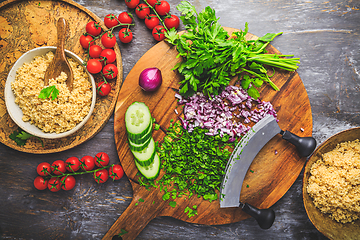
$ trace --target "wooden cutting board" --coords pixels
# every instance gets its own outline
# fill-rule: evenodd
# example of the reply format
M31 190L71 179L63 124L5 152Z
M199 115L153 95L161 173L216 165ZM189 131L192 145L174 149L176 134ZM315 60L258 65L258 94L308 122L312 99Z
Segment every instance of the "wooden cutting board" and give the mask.
M195 196L189 199L176 198L177 206L173 208L168 203L174 199L163 201L162 197L165 192L160 192L159 188L148 191L137 183L137 169L134 162L133 156L128 147L124 118L125 112L128 106L135 101L141 101L147 104L153 116L164 129L168 128L171 119L177 119L177 115L174 110L177 105L177 101L174 96L175 92L172 88L178 88L180 76L177 72L171 70L180 59L176 58L177 52L175 48L167 43L162 41L149 50L135 65L126 78L120 92L115 109L114 126L115 140L119 157L124 170L130 181L133 189L133 198L129 206L121 215L103 238L108 239L124 230L128 232L121 237L125 239L134 239L147 224L151 220L158 216L170 216L191 223L214 225L226 224L240 221L251 217L238 208L231 208L219 209L219 201L209 202ZM280 135L274 138L262 149L254 160L244 181L240 198L242 202L246 202L260 208L268 208L278 201L292 185L300 173L307 159L299 157L294 146L283 140ZM281 90L277 92L267 85L261 89L262 100L270 101L278 113L279 125L284 130L288 130L299 136L312 136L312 117L309 99L303 84L297 72L277 71L272 79ZM163 82L159 90L154 93L143 92L138 85L138 77L142 70L150 67L157 67L162 71ZM191 207L197 205L197 215L189 218L184 211L187 206ZM165 134L161 131L154 131L153 136L155 140L161 142ZM271 53L280 53L272 46L268 46L267 50ZM256 39L255 35L247 34L248 39ZM230 33L236 29L224 28Z
M29 138L25 146L19 146L8 136L13 132L19 128L12 120L7 112L5 102L4 91L7 75L18 58L27 51L37 47L46 46L55 46L57 41L56 28L56 23L58 18L63 17L67 20L68 30L65 43L65 49L72 51L84 60L86 56L84 49L80 46L79 37L84 33L86 24L91 21L97 21L103 29L107 29L101 19L81 5L69 0L45 1L47 0L9 0L4 2L0 3L0 91L0 142L16 150L29 153L42 154L58 152L70 149L88 140L94 136L105 126L112 114L119 94L123 76L122 60L120 50L117 43L114 48L117 56L116 64L119 71L117 79L109 81L112 87L111 93L105 97L97 97L93 114L85 125L78 131L70 136L58 139L42 139L44 146L35 138ZM99 73L94 76L96 84L103 79ZM101 46L99 38L95 43Z

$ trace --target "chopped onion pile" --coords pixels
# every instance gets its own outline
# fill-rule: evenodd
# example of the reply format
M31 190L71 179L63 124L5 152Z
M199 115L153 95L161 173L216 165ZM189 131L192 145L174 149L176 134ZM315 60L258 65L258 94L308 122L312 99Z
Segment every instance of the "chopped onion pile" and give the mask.
M270 102L255 100L249 96L247 94L243 89L236 86L228 85L220 95L214 96L210 99L200 92L188 98L183 98L179 93L174 96L179 99L178 104L184 104L183 114L184 112L184 118L179 117L184 129L188 129L188 132L192 132L194 128L199 126L210 130L205 134L212 135L220 134L221 138L227 133L230 137L230 141L235 141L236 138L248 132L251 128L248 123L254 122L256 123L267 115L271 114L276 118L277 114Z

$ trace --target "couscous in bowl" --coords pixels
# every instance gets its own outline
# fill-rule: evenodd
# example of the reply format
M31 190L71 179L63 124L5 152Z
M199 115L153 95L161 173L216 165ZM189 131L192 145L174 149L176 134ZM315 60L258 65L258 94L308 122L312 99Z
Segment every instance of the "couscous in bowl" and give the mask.
M32 104L39 105L43 104L44 99L40 104L36 98L29 100L25 98L20 100L19 93L24 90L18 91L14 87L16 81L20 77L16 75L23 70L21 68L33 63L37 58L46 56L49 52L55 53L56 47L50 46L34 48L22 55L15 63L8 75L5 87L5 101L8 113L14 122L23 130L33 135L41 138L54 139L66 137L78 131L89 119L94 109L96 100L96 87L94 79L92 75L88 73L85 66L82 74L87 78L89 84L86 91L87 99L87 105L81 108L85 108L80 119L78 116L74 125L74 121L69 117L75 113L69 113L65 120L61 121L71 123L68 127L61 130L50 128L46 129L45 126L50 125L52 121L47 120L50 124L39 123L39 115L41 121L41 114L37 114L37 118L32 112L31 109L27 105ZM82 59L75 54L65 49L66 56L72 60L71 66L72 65L82 66L83 62ZM49 99L47 101L49 112L50 110L60 104L55 104ZM76 96L80 90L74 91L75 87L67 98L74 92ZM59 96L59 102L61 99L61 94L63 90L59 87L60 91ZM29 115L34 115L34 119L29 119ZM42 67L42 72L44 71L44 67ZM75 83L76 79L74 79L74 87ZM30 88L27 85L26 88ZM36 78L40 79L38 76Z
M329 214L322 211L317 205L316 200L312 196L314 191L313 186L308 186L314 182L313 176L316 172L313 168L320 164L325 165L329 160L327 155L333 151L339 150L344 154L350 153L346 149L344 150L344 144L349 145L357 144L357 140L360 139L360 127L352 128L338 133L330 137L317 148L307 162L305 167L303 179L303 200L305 209L310 220L317 229L329 239L341 239L346 240L355 239L359 239L360 231L360 219L345 223L343 223ZM323 197L325 201L329 200L331 204L327 204L332 208L336 205L341 205L341 202L337 204L334 200L334 196L328 196L330 188L326 192L320 193L319 197ZM329 179L324 172L320 172L322 179ZM359 183L356 179L353 184L355 188L359 188ZM348 156L344 155L344 162L349 168L349 161L345 159ZM351 163L354 169L358 169L358 164ZM335 178L325 185L332 186ZM358 146L355 155L358 159ZM333 170L335 166L328 166ZM350 177L352 175L347 174L346 177ZM336 165L340 165L338 160ZM345 195L344 202L347 201Z

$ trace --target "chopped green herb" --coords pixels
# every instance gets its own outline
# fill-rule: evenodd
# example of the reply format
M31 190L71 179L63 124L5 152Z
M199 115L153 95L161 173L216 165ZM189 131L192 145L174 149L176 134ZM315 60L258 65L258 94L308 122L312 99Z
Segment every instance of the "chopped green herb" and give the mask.
M184 211L184 213L187 213L187 216L190 218L194 216L194 215L198 215L197 211L195 209L198 207L195 205L194 205L192 210L191 208L187 206Z
M117 235L120 236L121 236L129 232L125 231L127 230L121 229L119 234Z
M249 185L246 185L246 188L249 188Z
M54 100L58 97L59 91L54 84L53 86L51 86L44 88L40 91L40 93L38 97L42 99L46 99L50 97L51 97L52 100Z
M154 126L154 130L159 130L160 129L160 125L159 124L155 124Z
M170 201L169 204L171 207L176 207L177 203L174 201Z
M249 171L252 173L254 173L254 171L252 170Z
M141 198L140 197L138 201L140 202L144 202L145 201Z

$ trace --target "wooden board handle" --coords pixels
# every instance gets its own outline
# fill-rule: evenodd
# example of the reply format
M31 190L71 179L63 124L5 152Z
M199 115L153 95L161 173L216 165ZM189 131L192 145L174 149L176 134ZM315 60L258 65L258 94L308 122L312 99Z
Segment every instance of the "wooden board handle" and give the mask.
M108 231L103 238L103 240L120 239L126 240L135 239L137 236L151 220L158 216L163 211L164 205L164 201L158 201L155 203L154 199L158 199L158 196L153 196L158 194L158 191L151 191L147 190L143 187L134 182L129 179L131 184L133 188L133 199L128 207L120 216ZM128 232L118 237L114 237L125 231Z

